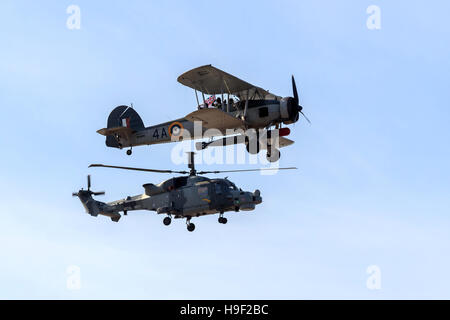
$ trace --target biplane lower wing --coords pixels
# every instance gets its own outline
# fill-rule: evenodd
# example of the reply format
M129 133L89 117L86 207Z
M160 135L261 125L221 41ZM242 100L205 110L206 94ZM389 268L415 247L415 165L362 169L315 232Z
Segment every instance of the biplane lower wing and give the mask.
M212 108L210 109L201 109L193 112L187 115L185 119L192 122L197 121L202 121L202 126L209 129L215 128L221 131L228 129L232 129L244 127L244 121L238 118L236 118L225 112L221 110Z
M278 145L279 143L278 147L281 148L291 145L295 142L294 141L286 138L284 137L279 137L278 140L279 138ZM260 147L262 150L267 149L267 145L263 143L262 143Z
M233 136L229 136L209 142L196 142L195 146L197 150L201 150L205 149L209 147L222 147L228 145L240 144L244 144L246 139L244 135L237 135ZM261 142L260 147L261 150L266 150L268 143L273 146L278 148L282 148L293 144L293 141L284 137L277 138L273 138L269 141ZM278 146L276 140L278 138Z

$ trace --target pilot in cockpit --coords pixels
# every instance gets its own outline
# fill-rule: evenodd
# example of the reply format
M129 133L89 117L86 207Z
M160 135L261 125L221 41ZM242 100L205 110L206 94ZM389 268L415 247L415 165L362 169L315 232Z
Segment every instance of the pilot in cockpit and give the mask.
M234 106L234 98L233 97L229 97L229 101L228 102L230 106L230 110L232 110Z
M221 98L219 97L215 100L214 105L215 107L219 109L222 109L222 105Z

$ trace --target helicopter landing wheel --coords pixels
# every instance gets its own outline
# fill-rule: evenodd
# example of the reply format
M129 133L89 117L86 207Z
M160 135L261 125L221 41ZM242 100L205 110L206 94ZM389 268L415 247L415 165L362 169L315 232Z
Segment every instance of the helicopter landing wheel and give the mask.
M126 151L126 154L130 156L132 153L132 149L130 149Z
M218 220L218 222L222 224L226 224L227 222L227 218L223 217L219 217Z
M163 220L163 224L167 226L171 224L171 218L169 217L165 217Z
M190 233L191 232L195 230L195 226L194 224L190 222L191 218L192 217L187 217L186 219L187 229Z
M275 162L279 160L281 155L280 151L279 150L274 148L275 149L270 150L270 149L267 151L266 158L269 162Z
M188 223L187 228L188 231L191 232L195 230L195 224L191 223Z

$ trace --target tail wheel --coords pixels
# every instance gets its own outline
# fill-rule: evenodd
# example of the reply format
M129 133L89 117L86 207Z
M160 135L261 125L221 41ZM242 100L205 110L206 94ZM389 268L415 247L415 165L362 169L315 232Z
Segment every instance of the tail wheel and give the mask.
M193 232L195 229L195 224L191 223L190 222L187 226L187 230L190 232Z

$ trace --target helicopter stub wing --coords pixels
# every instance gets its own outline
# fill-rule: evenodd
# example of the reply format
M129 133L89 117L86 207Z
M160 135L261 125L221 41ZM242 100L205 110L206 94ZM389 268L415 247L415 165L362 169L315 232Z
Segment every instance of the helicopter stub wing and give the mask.
M244 127L244 121L238 118L236 118L225 112L218 109L214 109L201 109L193 112L184 117L185 119L192 122L197 121L202 121L202 126L206 128L210 129L214 128L222 131L226 129L233 129L237 128Z

